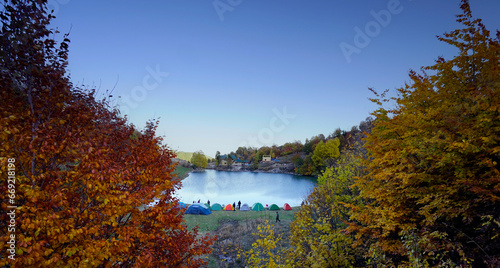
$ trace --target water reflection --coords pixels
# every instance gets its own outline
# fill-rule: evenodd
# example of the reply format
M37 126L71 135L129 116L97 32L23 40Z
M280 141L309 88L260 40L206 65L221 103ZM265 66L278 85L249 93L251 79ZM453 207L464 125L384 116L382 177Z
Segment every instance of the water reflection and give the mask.
M199 200L204 203L209 200L213 203L227 204L240 201L243 203L247 203L251 206L254 202L259 202L270 205L274 203L281 207L284 203L288 203L292 206L299 206L304 198L310 193L316 182L315 178L284 174L264 173L242 172L229 172L210 170L205 170L207 171L191 173L187 178L183 180L181 189L177 192L176 196L183 202L188 203Z

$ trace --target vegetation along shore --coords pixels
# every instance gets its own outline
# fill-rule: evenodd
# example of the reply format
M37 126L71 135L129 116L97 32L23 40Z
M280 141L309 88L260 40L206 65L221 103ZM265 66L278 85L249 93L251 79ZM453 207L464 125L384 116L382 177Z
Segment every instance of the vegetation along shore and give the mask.
M200 151L188 153L174 151L158 132L159 120L148 120L141 129L130 122L113 100L112 92L98 93L100 89L74 84L70 78L69 61L70 36L50 28L54 15L53 4L80 5L82 1L4 0L0 15L0 189L3 197L0 216L0 267L350 267L500 267L500 31L490 32L481 19L475 18L467 0L462 0L455 30L444 33L437 39L452 47L455 54L450 59L439 56L432 65L409 71L408 77L398 89L381 92L371 88L374 109L368 117L350 130L332 129L332 133L272 146L241 147L209 157ZM189 173L207 169L285 173L317 177L317 183L301 205L290 210L235 211L210 211L199 203L187 208L175 197ZM236 24L226 23L218 28L230 28L232 35L239 35L237 14L258 18L244 9L258 3L248 0L236 9L240 1L214 1L219 18L227 10ZM385 11L371 12L374 18L355 39L370 41L383 20L404 10L399 1L389 0ZM142 81L144 87L133 87L132 95L157 86L158 72L151 71ZM232 114L233 108L202 106L245 122L246 118ZM202 27L192 19L205 16L205 11L189 9L194 16L181 18L184 23ZM361 48L344 43L345 57L361 53ZM209 44L210 66L217 60L216 44ZM187 215L186 210L196 208L210 215ZM176 76L172 80L190 80L175 68ZM152 3L133 6L137 14ZM126 30L131 34L149 30L137 27ZM136 38L146 45L145 39L127 35L126 43ZM196 67L194 62L183 60L189 70ZM237 46L227 42L221 49L230 50ZM113 11L119 12L126 1L121 1ZM171 15L189 8L169 9ZM184 99L175 94L173 99L182 105ZM220 99L224 94L214 91L208 92ZM314 67L298 62L302 70ZM293 38L303 45L308 38ZM201 90L190 95L208 96ZM94 67L105 63L91 59ZM151 1L179 4L184 1ZM128 60L134 58L127 54L119 58ZM197 32L189 32L189 36L201 37ZM408 0L404 9L411 15ZM260 36L244 39L245 44ZM135 25L141 20L127 18ZM249 101L254 112L259 108Z

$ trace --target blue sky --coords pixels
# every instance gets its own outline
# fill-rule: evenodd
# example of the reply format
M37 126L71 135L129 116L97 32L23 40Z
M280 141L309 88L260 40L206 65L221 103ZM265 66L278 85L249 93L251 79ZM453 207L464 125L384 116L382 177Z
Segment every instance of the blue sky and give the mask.
M294 0L244 0L188 1L184 0L146 1L108 0L104 1L50 0L50 7L54 9L56 18L51 25L63 33L70 32L69 72L74 85L98 88L100 93L113 90L113 101L135 126L142 128L148 119L159 118L158 134L165 137L165 143L175 150L190 151L203 150L207 155L214 156L217 150L227 153L242 146L280 145L289 141L304 140L320 133L327 135L339 127L347 130L366 118L376 107L367 99L373 96L368 88L395 90L408 80L408 71L432 64L439 55L449 58L456 54L456 50L437 40L436 36L457 28L455 15L460 13L459 0L383 0L379 1L357 0L320 0L316 1ZM500 0L471 0L473 15L482 19L491 32L500 27Z

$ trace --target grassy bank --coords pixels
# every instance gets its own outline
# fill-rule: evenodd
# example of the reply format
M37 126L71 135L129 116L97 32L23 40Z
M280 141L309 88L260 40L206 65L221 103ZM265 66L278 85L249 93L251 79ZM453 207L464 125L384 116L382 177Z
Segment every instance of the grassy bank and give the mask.
M276 217L276 211L238 211L214 211L209 215L184 215L185 221L187 226L192 229L196 226L199 226L199 230L203 232L209 232L216 231L222 224L226 222L247 220L254 219L269 220L270 222L274 222ZM281 223L278 224L288 224L293 221L295 211L299 208L295 206L291 211L286 211L280 210L279 212Z
M187 177L192 170L192 169L185 167L178 165L180 166L177 166L175 171L173 172L176 176L182 180L183 179Z
M275 234L283 236L283 241L281 246L288 247L288 240L290 233L290 224L294 219L294 214L300 207L293 207L291 211L286 211L280 210L279 213L281 222L275 222L276 216L276 211L264 211L260 212L252 211L214 211L209 215L184 215L186 225L191 229L198 225L201 234L208 234L217 236L217 239L212 246L212 254L208 256L209 267L245 267L246 261L244 252L248 252L258 237L252 234L257 232L257 226L264 224L270 224Z

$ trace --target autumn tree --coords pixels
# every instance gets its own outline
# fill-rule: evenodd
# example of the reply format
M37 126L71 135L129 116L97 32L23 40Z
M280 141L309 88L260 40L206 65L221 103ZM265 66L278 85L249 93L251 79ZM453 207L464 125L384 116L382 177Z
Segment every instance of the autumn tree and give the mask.
M246 267L256 268L265 267L275 268L296 267L291 259L287 258L288 250L287 248L282 247L283 239L282 234L275 234L274 225L271 225L267 220L257 228L257 233L253 234L258 237L252 245L252 249L244 253L247 263Z
M316 145L313 153L312 158L313 163L316 170L321 171L325 167L332 166L336 158L338 158L340 155L339 147L340 143L339 139L332 139L325 142L321 141Z
M381 93L374 101L380 105L380 109L374 112L375 119L373 132L366 140L372 160L367 162L369 173L357 182L362 197L370 202L358 208L355 218L361 223L356 233L376 240L375 248L381 251L396 264L408 262L410 258L403 237L414 237L419 257L432 267L450 261L457 266L496 267L500 265L500 58L499 31L493 38L479 19L473 19L468 2L464 0L461 5L463 12L457 20L464 27L441 36L440 40L457 48L460 54L450 60L439 57L433 66L422 68L421 73L410 71L410 82L398 90L398 95L391 100L396 105L391 110L383 107L385 95Z
M66 73L69 40L65 38L60 44L50 38L55 33L47 28L52 17L47 12L46 1L13 1L5 1L0 16L2 24L0 35L0 144L0 192L7 193L8 162L14 165L15 178L14 193L8 202L1 203L0 226L0 249L2 253L0 267L27 267L36 266L61 267L92 266L197 267L204 264L200 256L209 252L210 238L197 236L197 229L190 233L183 224L182 213L172 193L181 186L173 177L173 152L163 144L161 138L155 136L157 122L149 122L145 131L139 135L132 126L104 101L95 100L93 92L73 88ZM12 234L15 238L15 255L13 259L4 257ZM9 219L6 211L15 211L15 229L8 229ZM154 200L158 200L157 206L146 206Z
M207 166L207 159L203 152L201 151L197 151L199 152L194 152L190 161L195 167L206 168Z
M254 156L253 161L253 168L256 169L258 168L260 161L262 161L263 155L264 155L259 149Z
M351 207L360 202L359 193L356 189L352 188L356 177L364 175L366 171L361 160L365 157L362 149L360 145L350 150L344 150L341 155L336 166L329 167L318 177L318 185L306 199L305 203L295 215L295 219L291 226L291 243L292 249L287 257L293 261L295 267L341 267L362 266L364 262L363 258L364 252L362 247L355 247L353 237L346 232L351 214Z

